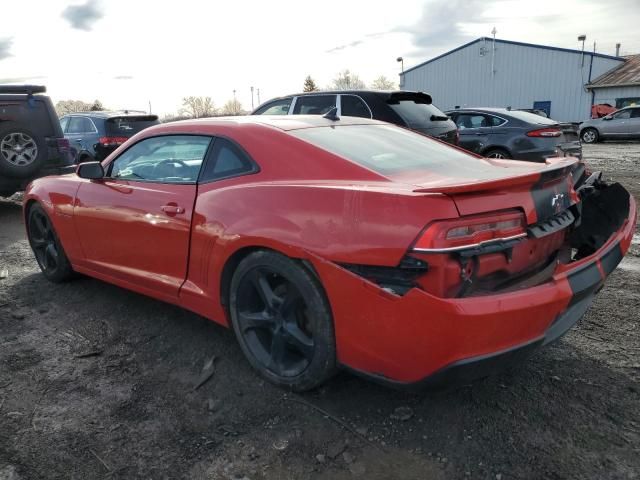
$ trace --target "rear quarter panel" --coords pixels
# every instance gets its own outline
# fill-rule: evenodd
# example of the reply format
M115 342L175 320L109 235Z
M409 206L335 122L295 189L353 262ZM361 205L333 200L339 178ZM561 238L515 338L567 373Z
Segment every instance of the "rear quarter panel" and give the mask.
M347 188L342 186L292 185L268 183L243 184L243 179L231 179L200 186L193 219L188 280L181 293L196 311L221 323L226 323L226 315L221 306L221 275L225 264L234 253L244 248L259 247L272 249L294 258L320 257L333 262L393 266L397 265L426 224L437 218L450 218L459 216L451 198L438 194L422 195Z

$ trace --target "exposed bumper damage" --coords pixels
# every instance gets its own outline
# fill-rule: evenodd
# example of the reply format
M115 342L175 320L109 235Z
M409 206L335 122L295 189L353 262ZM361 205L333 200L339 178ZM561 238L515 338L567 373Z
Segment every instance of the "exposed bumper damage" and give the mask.
M556 255L547 266L544 278L536 282L522 282L514 287L462 298L443 298L419 288L410 288L400 294L372 280L363 279L363 272L345 268L319 258L313 258L312 263L324 283L335 316L344 320L335 325L338 359L345 367L387 384L414 387L460 384L490 374L526 356L537 347L558 339L582 317L606 278L615 268L629 248L636 224L636 205L632 196L617 183L607 187L596 175L585 182L579 192L582 198L579 208L572 207L572 213L557 220L570 223L568 240L569 256ZM553 221L546 228L555 226Z

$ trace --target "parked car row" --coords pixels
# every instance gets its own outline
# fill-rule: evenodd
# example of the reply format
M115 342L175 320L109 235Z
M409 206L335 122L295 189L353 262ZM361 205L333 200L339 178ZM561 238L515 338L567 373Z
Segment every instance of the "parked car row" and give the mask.
M506 109L458 109L444 113L433 104L431 96L423 92L350 90L331 92L312 92L275 98L258 107L252 115L291 115L310 114L323 115L335 107L337 116L350 116L377 119L412 129L466 149L481 156L543 162L549 157L570 156L581 158L581 146L576 132L555 121L531 112Z

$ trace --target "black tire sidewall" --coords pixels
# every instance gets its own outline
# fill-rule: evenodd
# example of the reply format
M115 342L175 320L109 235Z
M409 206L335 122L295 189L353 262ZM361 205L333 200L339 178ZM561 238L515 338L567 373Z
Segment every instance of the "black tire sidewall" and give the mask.
M323 289L312 273L298 262L274 251L260 250L250 254L241 261L234 273L231 282L229 308L232 326L241 349L251 365L265 378L276 385L295 391L305 391L315 388L324 382L334 374L336 369L336 353L334 327L331 310ZM238 325L237 312L237 291L243 277L252 270L261 266L273 269L290 281L294 283L302 295L309 309L313 314L313 337L315 346L313 359L307 368L297 376L289 377L281 377L270 371L257 360L247 345Z
M0 143L9 133L23 133L30 136L36 143L38 150L38 154L35 160L30 164L26 166L20 167L10 164L0 153L0 175L16 178L25 178L37 172L47 160L47 145L44 137L36 134L31 130L16 122L2 122L0 125Z
M39 212L47 218L51 227L58 251L60 263L58 269L54 272L44 270L36 258L36 261L44 276L49 280L55 283L58 283L66 281L72 278L74 273L70 263L67 257L61 242L53 225L49 216L41 205L34 203L29 207L26 220L27 237L35 258L35 251L31 239L30 227L31 225L31 219L35 212Z

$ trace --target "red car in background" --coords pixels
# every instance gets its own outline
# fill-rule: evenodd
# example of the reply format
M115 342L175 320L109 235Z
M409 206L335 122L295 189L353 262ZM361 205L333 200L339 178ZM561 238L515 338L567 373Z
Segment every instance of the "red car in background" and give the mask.
M80 164L76 174L34 180L25 194L24 211L29 241L45 277L60 282L78 272L181 306L233 329L249 362L271 382L296 390L312 389L328 379L341 366L392 385L437 385L464 382L487 374L562 336L584 313L605 280L627 252L635 229L636 203L623 187L602 183L596 173L585 179L584 168L572 158L549 159L546 164L482 158L397 126L361 118L329 116L219 118L157 125L137 134L103 161Z

